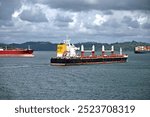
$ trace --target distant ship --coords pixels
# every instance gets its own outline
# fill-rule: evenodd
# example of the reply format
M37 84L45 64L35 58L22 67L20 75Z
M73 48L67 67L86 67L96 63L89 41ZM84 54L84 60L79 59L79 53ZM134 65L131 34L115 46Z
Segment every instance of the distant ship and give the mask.
M112 46L111 50L105 50L104 46L102 46L102 54L100 55L95 55L95 47L93 44L92 49L93 50L84 50L84 46L82 44L81 46L81 55L79 55L75 52L78 50L80 50L80 48L75 47L75 45L71 44L70 45L70 40L65 40L64 43L61 43L57 45L57 57L52 57L50 61L51 63L51 65L76 65L93 64L98 64L115 63L122 63L127 61L128 55L126 54L122 54L122 48L120 48L120 54L115 54L114 51L114 46ZM89 52L92 54L88 56L85 55L85 53ZM109 52L112 54L108 55L104 52Z
M30 47L27 49L22 49L18 48L14 49L7 49L7 47L4 49L0 48L0 57L34 57L33 52L32 48L31 50Z
M134 52L138 54L139 52L139 54L142 53L150 53L150 46L137 46L136 48L135 46Z

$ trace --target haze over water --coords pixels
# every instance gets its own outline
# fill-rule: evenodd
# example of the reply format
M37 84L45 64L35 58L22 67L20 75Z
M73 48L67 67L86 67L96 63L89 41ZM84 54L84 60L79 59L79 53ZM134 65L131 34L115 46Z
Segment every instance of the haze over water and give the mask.
M91 65L69 66L50 66L50 57L55 56L55 52L34 52L35 56L34 58L0 58L0 99L60 99L91 99L89 100L96 99L96 100L103 99L150 99L150 54L135 54L132 52L124 52L129 54L128 63L101 64Z

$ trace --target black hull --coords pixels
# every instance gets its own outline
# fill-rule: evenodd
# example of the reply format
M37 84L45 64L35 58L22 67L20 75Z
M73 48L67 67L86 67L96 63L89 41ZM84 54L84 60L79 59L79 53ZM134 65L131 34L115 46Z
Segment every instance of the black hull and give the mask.
M143 54L150 53L150 51L135 51L136 54Z
M127 61L127 58L126 57L123 57L119 58L68 58L70 59L64 58L51 58L51 65L77 65L92 64L99 64L114 63L122 63Z

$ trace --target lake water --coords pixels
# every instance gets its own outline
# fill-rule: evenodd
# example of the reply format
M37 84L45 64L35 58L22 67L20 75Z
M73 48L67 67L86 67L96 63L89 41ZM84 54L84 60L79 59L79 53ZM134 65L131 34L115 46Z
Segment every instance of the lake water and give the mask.
M150 54L135 54L132 52L125 52L130 55L127 63L102 64L91 65L69 66L50 66L50 57L55 56L55 52L34 52L35 56L34 58L0 58L0 99L47 99L64 99L62 100L69 99L87 99L91 100L110 99L141 99L150 99Z

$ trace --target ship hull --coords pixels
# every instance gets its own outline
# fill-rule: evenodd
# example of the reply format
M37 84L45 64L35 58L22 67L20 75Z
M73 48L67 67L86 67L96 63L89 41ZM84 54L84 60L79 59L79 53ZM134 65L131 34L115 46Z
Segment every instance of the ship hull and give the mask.
M69 59L65 58L51 58L51 65L62 65L66 66L69 65L78 65L93 64L100 64L115 63L122 63L127 61L127 57L118 57L114 58L67 58Z
M143 54L150 53L150 51L133 51L137 54Z
M0 57L34 57L33 52L33 50L20 50L22 49L17 50L13 49L15 50L4 50L0 51Z

